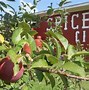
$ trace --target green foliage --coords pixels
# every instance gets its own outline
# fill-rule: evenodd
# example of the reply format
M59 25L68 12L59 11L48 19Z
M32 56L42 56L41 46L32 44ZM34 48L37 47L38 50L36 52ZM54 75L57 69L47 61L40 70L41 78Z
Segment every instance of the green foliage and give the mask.
M69 44L67 39L63 36L61 28L61 24L65 21L64 18L65 14L66 15L64 10L56 10L57 13L61 14L62 18L62 20L60 24L54 27L45 33L47 34L47 40L41 40L42 44L42 48L36 46L35 38L34 37L37 33L36 31L32 30L32 28L37 26L39 23L41 17L33 13L29 13L22 8L23 7L19 7L20 9L19 14L16 13L12 7L12 9L15 13L14 17L13 15L12 17L9 13L5 13L4 17L4 21L2 21L0 31L1 29L0 33L5 36L5 42L2 44L0 44L0 71L4 64L1 63L2 59L9 56L14 65L13 70L14 75L18 75L19 69L21 67L20 64L21 62L24 68L24 72L21 78L20 78L15 82L14 83L3 81L0 75L0 90L46 90L88 90L88 84L89 82L84 80L89 80L89 62L87 62L84 60L87 55L88 57L89 53L89 52L78 48L73 46ZM31 50L31 54L27 53L26 54L23 50L23 47L25 43L29 44ZM48 16L56 11L52 8L52 3L51 6L47 7L50 9L47 12ZM36 7L37 3L41 0L33 0L34 7L28 7L33 10ZM59 7L63 7L62 6L67 3L67 1L66 0L62 0L59 5ZM0 2L0 6L1 5L6 8L9 6L2 2ZM0 11L4 9L0 7ZM9 39L8 40L7 35L9 35ZM8 0L11 1L15 1L13 0ZM24 2L23 5L25 8ZM6 31L8 28L8 32ZM27 50L29 49L27 48L26 48ZM21 12L24 11L26 12ZM9 24L8 22L9 19ZM8 15L8 19L7 17ZM10 32L10 36L9 34Z
M52 55L48 54L46 54L47 61L51 63L52 64L58 63L58 59Z
M78 64L72 62L68 62L66 63L61 67L64 69L70 71L83 77L85 77L85 73L84 68L79 66Z
M31 67L32 68L45 67L47 67L48 66L46 61L44 59L40 59L35 61L34 61Z
M68 40L62 35L58 32L55 32L49 31L45 34L53 36L54 38L58 39L63 46L65 50L67 49L68 45Z
M12 38L12 42L15 44L17 44L21 39L22 28L18 27L13 33Z
M28 34L28 36L27 40L30 45L32 49L32 51L35 51L36 49L36 44L34 40L30 34Z

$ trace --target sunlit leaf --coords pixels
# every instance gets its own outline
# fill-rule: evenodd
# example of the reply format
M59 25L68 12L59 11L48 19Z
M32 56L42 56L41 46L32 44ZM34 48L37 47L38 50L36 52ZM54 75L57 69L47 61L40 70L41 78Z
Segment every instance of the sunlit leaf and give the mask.
M13 63L17 63L16 56L16 54L14 50L12 49L8 51L7 56L9 56Z
M23 90L29 90L29 89L27 85L25 85L20 89Z
M29 24L25 22L20 22L18 26L23 29L23 31L21 35L23 35L21 36L25 35L30 32L31 28Z
M49 54L46 54L47 60L49 62L52 64L58 63L58 59L54 56Z
M62 45L66 51L67 47L68 49L68 40L62 35L58 32L47 31L46 34L59 40Z
M85 73L84 68L79 66L78 64L72 62L68 62L66 63L61 67L64 68L66 70L67 70L75 74L77 74L83 77L85 77Z
M56 41L58 40L54 38L54 42L56 51L55 54L56 52L56 58L57 56L58 60L61 55L61 47L58 41Z
M38 68L43 67L47 67L48 65L45 59L38 59L40 60L35 60L32 64L31 68Z
M14 73L14 77L19 71L19 65L15 64L14 65L14 69L13 67Z
M71 56L73 57L81 55L87 55L85 56L89 55L89 52L84 50L82 51L77 52L73 55Z
M68 40L62 35L57 32L55 32L55 34L57 38L63 46L65 49L65 51L68 47Z
M33 51L36 50L36 44L34 39L29 33L28 35L28 39L27 40L31 47L31 48Z
M24 44L27 43L27 40L22 40L24 39L20 40L14 49L16 53L21 50Z
M88 84L89 86L89 81L84 81L84 80L80 82L81 87L85 90L88 90L89 88Z
M73 45L69 45L68 50L68 59L70 60L72 57L76 52L76 51Z
M0 46L0 51L6 50L6 47L4 46Z
M3 43L4 41L4 37L1 33L0 35L0 43Z
M15 30L13 33L12 38L13 43L16 44L21 40L21 34L23 30L21 30L23 29L19 27L16 29Z

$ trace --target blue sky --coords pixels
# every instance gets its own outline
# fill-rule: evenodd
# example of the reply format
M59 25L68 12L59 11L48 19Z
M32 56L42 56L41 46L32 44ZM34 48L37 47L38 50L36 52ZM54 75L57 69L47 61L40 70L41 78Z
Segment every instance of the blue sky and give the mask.
M58 2L59 4L60 0L42 0L38 3L37 8L37 10L40 11L47 10L47 8L50 4L52 2L53 3L53 7L56 8L58 7ZM0 1L4 1L4 2L9 4L17 10L18 10L18 6L20 5L20 1L23 1L21 0L17 0L14 2L9 2L5 0L0 0ZM89 0L70 0L71 2L71 3L67 5L72 5L86 2L89 2ZM25 2L31 3L32 5L33 0L22 0Z

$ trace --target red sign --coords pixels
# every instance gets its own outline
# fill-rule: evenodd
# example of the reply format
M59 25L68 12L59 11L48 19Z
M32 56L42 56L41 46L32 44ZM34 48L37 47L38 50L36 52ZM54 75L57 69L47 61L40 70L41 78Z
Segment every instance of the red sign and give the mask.
M89 10L85 10L87 11L81 11L69 13L69 15L67 16L65 16L66 21L63 26L63 32L64 36L68 39L69 43L74 45L79 41L81 41L79 42L85 46L83 47L88 47L89 41ZM51 21L55 21L55 25L59 24L61 22L57 19L55 18L59 18L61 21L61 19L60 15L56 15L54 16L53 16L49 18L48 19L47 21L43 22L40 23L40 28L39 26L36 30L38 31L38 34L42 36L42 40L43 39L46 37L45 32L51 28L51 27L48 26L48 21L50 20Z

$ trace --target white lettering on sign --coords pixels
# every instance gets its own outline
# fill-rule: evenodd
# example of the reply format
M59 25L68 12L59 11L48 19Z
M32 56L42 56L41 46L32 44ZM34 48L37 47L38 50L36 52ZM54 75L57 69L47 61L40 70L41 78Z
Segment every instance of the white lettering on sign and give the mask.
M87 27L85 24L87 21L89 23L89 18L86 18L86 14L87 15L89 16L89 12L85 12L87 13L82 13L83 17L82 22L83 20L83 24L82 28L84 29L89 28L89 25Z
M76 43L79 42L80 39L82 43L85 43L87 38L86 38L87 36L86 36L87 34L86 34L86 29L89 29L89 12L85 12L80 14L80 13L73 14L69 16L65 16L64 30L67 30L68 31L69 29L75 30L75 41ZM56 16L56 18L53 19L53 17L48 19L47 22L51 21L51 22L56 21L54 22L55 23L55 26L58 26L61 23L61 16ZM48 30L52 29L53 26L49 27L46 29L47 32ZM80 20L82 18L82 20ZM82 34L82 36L80 34ZM69 21L71 21L69 22ZM80 23L82 23L80 24ZM80 29L82 29L80 30ZM68 18L69 17L69 18ZM55 19L55 20L54 19ZM70 19L70 20L69 20ZM79 21L78 20L79 20ZM76 22L77 22L77 23ZM82 25L82 26L81 26ZM85 29L85 30L84 29ZM72 32L72 31L71 31Z
M79 37L79 33L81 32L77 31L76 30L75 37L75 41L76 43L79 42L79 38L77 37Z
M65 19L64 30L68 30L67 27L67 22L68 24L67 20L68 16L65 16Z
M79 42L80 38L79 40L79 36L80 32L78 31L76 31L75 34L75 41L76 43ZM82 34L82 41L83 43L86 42L86 31L83 31Z
M86 31L83 31L83 42L86 42Z
M74 14L72 15L71 24L73 25L71 25L73 29L78 29L79 27L77 24L75 27L74 23L77 22L75 20L76 16L78 19L79 15L80 14Z

